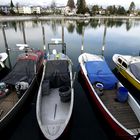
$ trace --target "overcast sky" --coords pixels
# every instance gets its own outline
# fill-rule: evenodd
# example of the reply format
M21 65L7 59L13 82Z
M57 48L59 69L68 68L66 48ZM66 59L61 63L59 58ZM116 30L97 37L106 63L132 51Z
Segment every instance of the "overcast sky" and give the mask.
M121 5L125 7L126 8L128 8L131 2L133 1L135 3L136 7L136 8L140 8L140 0L86 0L86 3L89 4L95 5L96 4L104 6L113 5ZM32 4L45 5L49 5L53 0L16 0L12 0L15 5L18 1L19 4ZM54 0L56 2L57 4L66 5L68 0ZM0 4L5 4L10 3L11 0L0 0ZM77 1L78 0L74 0L76 4Z

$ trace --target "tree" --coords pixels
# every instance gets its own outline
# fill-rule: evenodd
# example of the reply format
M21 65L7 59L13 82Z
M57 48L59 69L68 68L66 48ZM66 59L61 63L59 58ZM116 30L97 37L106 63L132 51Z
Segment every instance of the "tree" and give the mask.
M125 9L123 8L125 7L119 6L117 10L117 14L121 15L125 15L126 13Z
M129 11L131 12L134 12L135 8L135 3L133 2L132 1L129 7Z
M99 12L99 6L98 5L94 5L92 8L92 14L95 15Z
M13 7L14 9L14 5L12 1L13 0L11 0L10 5L11 10Z
M85 0L77 0L77 13L80 14L86 14L84 13L88 12L88 6L87 8Z
M68 6L72 9L76 7L75 6L74 0L68 0L67 5Z
M117 7L116 9L115 5L111 6L108 6L107 8L107 12L108 10L109 14L113 15L117 13Z
M17 12L19 15L19 3L17 1L16 6Z
M14 9L14 5L12 1L13 0L11 0L10 5L10 12L11 14L15 14Z
M77 0L76 6L77 4L77 6L80 5L80 0Z
M53 12L55 13L56 4L55 0L52 0L51 5L52 6L50 6Z

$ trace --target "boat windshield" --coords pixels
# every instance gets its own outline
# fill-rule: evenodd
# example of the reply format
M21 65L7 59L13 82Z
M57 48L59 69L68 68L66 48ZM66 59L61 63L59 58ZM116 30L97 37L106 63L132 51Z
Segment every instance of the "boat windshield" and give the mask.
M135 77L139 80L140 80L140 62L136 62L138 63L134 63L130 64L130 70Z

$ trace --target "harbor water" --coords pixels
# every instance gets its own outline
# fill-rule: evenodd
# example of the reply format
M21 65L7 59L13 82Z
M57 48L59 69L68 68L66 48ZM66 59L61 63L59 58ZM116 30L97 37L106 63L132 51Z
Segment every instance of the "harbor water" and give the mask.
M5 52L7 46L10 50L8 52L9 56L6 62L5 74L14 66L17 57L22 51L17 50L17 44L27 43L31 48L44 50L44 46L46 49L46 54L48 51L48 44L52 38L61 38L66 44L66 53L71 59L73 63L73 72L76 72L76 80L74 84L75 91L74 96L74 107L72 116L68 130L66 135L61 139L72 140L113 140L118 139L113 131L112 131L104 120L104 116L102 116L96 108L95 104L90 100L89 94L87 90L84 85L85 85L80 73L79 72L80 68L78 62L78 56L83 52L91 53L96 54L103 54L111 70L114 71L115 65L112 60L113 54L117 53L131 55L135 56L139 55L140 51L140 20L136 19L103 19L99 19L77 20L58 20L53 19L45 20L11 21L6 21L0 22L0 52ZM36 99L38 88L38 84L35 89L32 97L28 100L26 104L15 117L13 121L3 130L0 135L3 140L30 140L32 139L37 140L41 140L45 139L39 128L36 117ZM5 41L2 26L7 25L4 28L7 45L5 45ZM126 84L130 91L135 92L130 86ZM56 46L58 51L62 51L60 47ZM125 83L123 78L119 77L122 82ZM1 72L1 78L5 75Z

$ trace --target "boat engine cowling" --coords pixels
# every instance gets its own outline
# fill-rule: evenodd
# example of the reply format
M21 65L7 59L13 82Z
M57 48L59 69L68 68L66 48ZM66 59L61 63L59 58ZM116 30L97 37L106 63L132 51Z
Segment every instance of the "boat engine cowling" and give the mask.
M15 84L15 88L19 99L21 96L22 96L26 89L27 90L29 86L29 83L27 82L21 81L23 82L18 82Z

